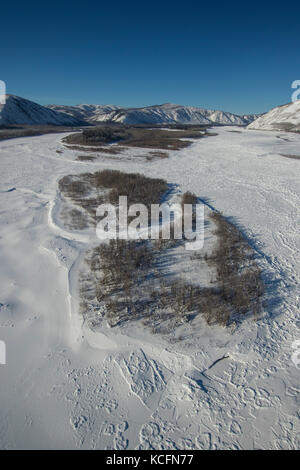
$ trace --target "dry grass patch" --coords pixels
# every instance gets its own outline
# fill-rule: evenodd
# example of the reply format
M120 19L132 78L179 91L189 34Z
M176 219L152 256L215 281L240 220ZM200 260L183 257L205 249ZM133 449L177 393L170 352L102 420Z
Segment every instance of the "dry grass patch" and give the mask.
M127 322L141 320L153 333L168 334L173 332L178 326L191 321L200 314L209 325L216 324L227 327L234 321L240 321L245 314L259 315L262 305L263 286L260 270L254 259L254 252L237 228L229 222L219 213L213 213L211 216L216 226L217 243L210 257L195 253L190 258L196 263L205 259L207 264L215 266L216 278L211 287L196 285L179 278L167 278L161 266L162 257L168 258L170 249L183 240L158 240L134 241L114 240L106 245L101 245L90 252L88 258L94 284L94 294L104 313L102 317L113 327ZM93 317L93 326L97 325L102 319Z
M103 243L91 250L87 256L89 285L85 280L81 285L82 312L93 327L105 320L112 326L139 319L155 333L169 333L183 323L192 321L199 314L210 324L218 324L226 327L246 314L256 315L260 312L263 289L260 270L255 260L254 252L239 230L219 213L213 212L210 216L215 226L216 244L210 256L196 253L185 252L191 263L199 263L199 270L204 261L214 268L215 278L210 287L192 284L180 278L167 278L163 260L168 261L172 249L185 241L175 240L173 229L169 240L112 240L108 243ZM134 173L128 174L113 170L104 170L97 172L63 177L59 183L61 192L76 204L82 213L96 221L95 215L97 206L103 202L109 202L117 206L120 196L128 195L128 205L136 203L144 203L149 211L151 204L160 203L169 186L164 180L148 178L143 175ZM194 193L187 192L182 195L182 204L195 204L199 200ZM76 210L73 215L78 224L83 224L84 220ZM89 309L89 301L93 306L93 315Z
M191 140L181 140L184 139L197 139L203 137L204 133L197 130L190 129L169 131L161 129L154 129L124 126L119 128L114 126L100 127L92 129L83 130L83 132L69 135L63 139L64 143L77 146L83 145L92 146L107 145L113 143L119 144L120 143L124 146L160 149L179 150L191 144Z
M155 178L148 178L143 175L136 173L125 173L115 170L104 170L93 173L86 173L79 175L69 175L62 178L59 182L59 188L61 192L65 197L70 199L73 203L86 211L91 218L93 224L96 224L96 213L97 207L101 204L109 202L115 205L119 203L119 196L127 196L128 204L142 203L148 208L150 216L150 210L151 204L159 204L162 196L168 189L168 185L164 180Z
M263 294L263 287L260 270L254 260L253 252L236 227L229 223L218 212L211 215L216 225L217 243L212 255L206 258L206 262L215 266L216 278L213 287L208 287L192 284L180 278L168 279L160 267L161 256L168 257L168 250L173 247L169 240L143 241L135 241L113 240L94 249L89 255L89 265L93 274L95 295L99 304L104 307L104 317L112 327L127 322L140 320L155 333L168 334L173 332L175 328L184 323L192 321L194 317L200 314L209 325L216 324L227 326L238 320L247 313L257 315L261 309L261 298ZM193 262L197 262L199 257L195 256ZM98 323L93 318L93 327Z
M109 197L109 201L113 204L117 204L119 200L119 196L123 196L126 195L128 199L128 206L137 203L143 203L150 211L151 204L155 204L159 203L163 194L167 191L168 187L166 181L158 178L149 178L137 173L125 173L114 170L103 170L103 171L95 173L95 179L97 187L110 188Z
M250 311L256 316L261 310L261 298L264 292L263 284L261 276L261 271L255 260L254 252L237 227L230 223L219 212L214 212L210 215L217 227L216 233L217 237L217 243L213 252L208 261L216 267L217 279L217 283L220 289L220 293L221 297L230 307L232 314L245 314Z

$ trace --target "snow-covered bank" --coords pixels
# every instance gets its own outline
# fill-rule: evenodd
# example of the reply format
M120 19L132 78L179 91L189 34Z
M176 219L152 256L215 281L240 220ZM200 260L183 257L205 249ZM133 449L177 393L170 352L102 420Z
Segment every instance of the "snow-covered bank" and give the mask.
M64 149L63 154L56 153L63 135L49 135L0 143L1 182L0 289L0 337L7 345L7 366L0 366L0 448L7 448L176 448L297 448L299 372L291 360L293 340L299 339L299 275L300 271L299 206L299 162L281 157L281 153L298 154L300 135L242 130L237 134L226 128L217 128L218 136L196 141L191 147L170 153L170 159L146 162L142 159L104 159L90 163L75 161L76 152ZM76 277L88 240L59 227L55 215L58 202L57 182L63 175L94 171L100 167L143 172L148 176L165 178L169 183L180 184L182 191L192 191L239 224L259 252L270 299L265 318L257 323L249 320L233 334L218 327L206 328L197 344L191 344L190 351L181 351L178 345L165 345L159 338L147 335L135 340L125 337L95 335L83 329L77 311ZM224 360L211 365L224 356Z

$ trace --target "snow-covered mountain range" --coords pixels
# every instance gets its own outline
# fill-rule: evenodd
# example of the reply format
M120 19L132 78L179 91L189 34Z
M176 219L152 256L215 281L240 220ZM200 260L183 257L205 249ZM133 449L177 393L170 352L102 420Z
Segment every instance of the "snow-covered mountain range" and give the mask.
M23 98L12 95L7 95L6 103L0 106L0 126L4 126L17 124L34 125L52 125L79 126L86 123L109 122L128 124L205 124L214 124L246 126L259 116L257 115L246 115L242 116L227 112L214 110L210 110L189 106L183 106L170 103L139 108L122 108L117 106L109 105L79 104L75 106L53 105L43 106Z
M246 125L255 119L258 115L249 115L241 116L231 113L222 111L210 110L189 106L184 106L167 103L168 104L157 105L140 108L123 108L115 106L105 105L81 105L73 106L47 105L50 109L72 115L72 116L83 119L90 122L112 122L128 124L207 124Z
M250 129L274 130L289 131L300 131L300 99L298 101L276 107L271 110L254 121L247 127Z
M27 125L44 125L67 126L76 126L84 124L81 120L71 115L56 111L23 98L12 95L6 95L6 103L0 105L0 127L4 126L24 124Z

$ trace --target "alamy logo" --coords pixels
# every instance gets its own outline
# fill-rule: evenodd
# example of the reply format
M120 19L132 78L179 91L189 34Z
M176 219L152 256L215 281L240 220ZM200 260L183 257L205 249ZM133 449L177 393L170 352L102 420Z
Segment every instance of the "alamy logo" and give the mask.
M143 204L134 204L129 207L127 205L127 196L119 196L119 205L115 206L109 203L98 206L96 216L102 218L97 225L96 230L97 237L101 240L114 239L132 240L143 239L171 239L171 231L173 239L183 239L187 240L184 247L188 250L198 250L203 248L204 240L204 206L201 204L186 204L182 207L178 202L170 205L166 203L160 204L152 204L150 212L151 220L149 225L149 215L148 208ZM128 224L128 217L130 221Z
M293 80L291 87L292 89L296 89L292 94L292 98L291 96L292 102L294 102L300 99L300 80L295 80L294 82Z
M6 346L5 342L0 340L0 365L5 365L6 363Z
M2 104L3 106L6 102L6 85L4 81L0 80L0 105Z

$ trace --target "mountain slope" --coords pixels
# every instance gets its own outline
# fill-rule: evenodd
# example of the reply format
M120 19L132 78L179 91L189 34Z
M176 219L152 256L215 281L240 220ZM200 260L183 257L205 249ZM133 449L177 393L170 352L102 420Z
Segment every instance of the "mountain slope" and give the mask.
M80 104L75 106L57 105L47 105L47 109L48 108L55 111L64 113L74 117L77 119L88 121L98 121L96 120L102 121L103 115L108 119L110 114L121 108L117 106L109 105Z
M5 126L18 124L31 125L53 125L76 126L84 124L83 121L64 113L55 111L23 98L12 95L6 95L6 102L4 105L0 105L0 127Z
M65 106L49 105L48 107L57 111L62 111L69 114L91 122L105 122L109 121L118 123L131 124L212 124L239 125L247 125L258 116L240 116L232 113L220 111L210 110L189 106L184 106L166 103L168 104L157 105L140 108L120 108L116 106L92 105Z
M284 105L274 108L251 123L248 127L250 129L275 130L296 131L300 131L300 99L298 101Z

